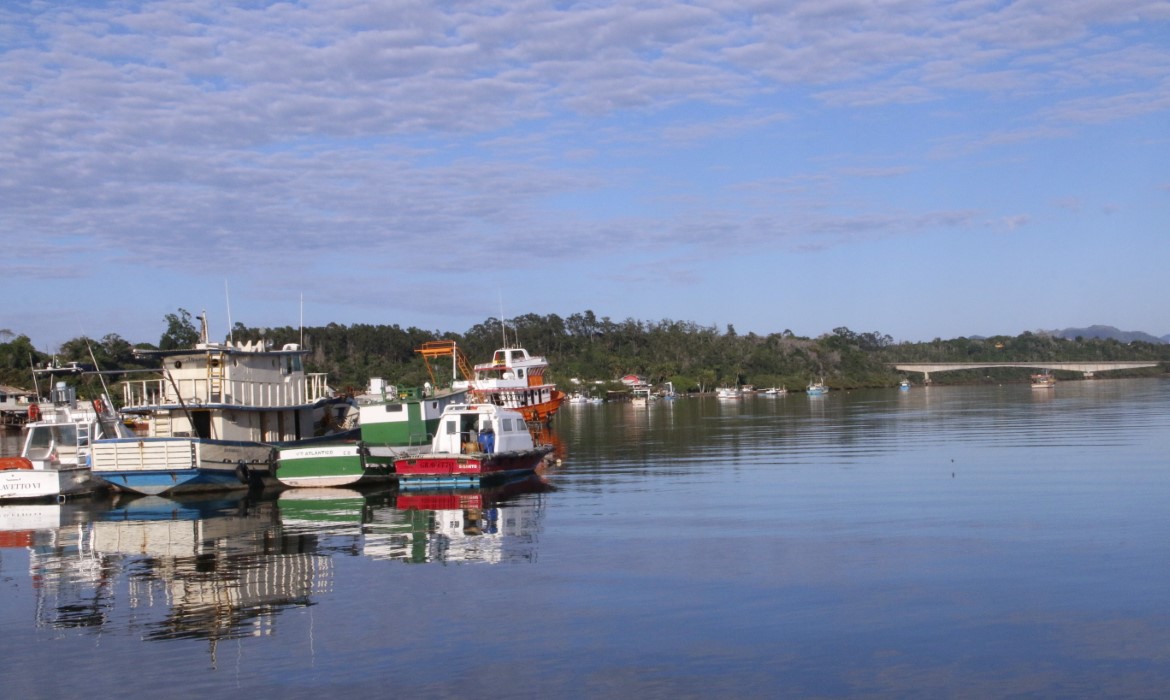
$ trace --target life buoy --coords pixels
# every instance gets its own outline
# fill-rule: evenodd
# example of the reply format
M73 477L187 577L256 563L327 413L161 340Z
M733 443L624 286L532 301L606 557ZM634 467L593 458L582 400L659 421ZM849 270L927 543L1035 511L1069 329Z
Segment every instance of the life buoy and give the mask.
M36 421L40 419L41 412L38 404L34 403L29 406L27 413L29 421Z
M95 399L93 402L93 406L96 413L100 415L104 414L104 407L103 402L99 399Z

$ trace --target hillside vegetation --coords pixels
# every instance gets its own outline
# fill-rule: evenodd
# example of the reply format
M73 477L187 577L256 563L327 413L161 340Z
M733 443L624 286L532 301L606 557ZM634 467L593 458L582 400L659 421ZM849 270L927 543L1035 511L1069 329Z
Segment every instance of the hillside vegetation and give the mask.
M722 385L786 386L798 390L817 377L836 389L893 386L904 376L891 367L895 362L997 362L1018 361L1137 360L1161 362L1158 368L1127 372L1131 376L1165 375L1170 357L1170 344L1083 337L1067 339L1043 333L905 343L878 332L858 332L842 327L816 338L800 337L787 330L766 335L738 334L731 325L722 330L685 321L616 321L587 311L569 316L527 314L505 321L490 317L461 334L387 325L353 324L301 328L252 328L238 322L230 333L232 341L266 341L275 347L302 342L311 352L306 363L308 371L327 372L334 388L362 388L373 375L401 385L419 385L428 378L424 363L414 350L427 340L454 339L471 363L486 361L502 343L505 324L508 342L549 357L555 382L567 388L572 377L589 384L612 383L625 374L638 374L657 386L669 381L679 392L705 392ZM152 366L134 357L134 349L189 347L200 335L189 312L166 315L157 344L133 344L113 333L96 340L80 336L64 344L55 358L36 351L30 338L16 335L0 345L0 384L32 388L30 367L51 361L92 363L103 370L129 370ZM935 384L1025 381L1031 371L1017 368L931 374Z

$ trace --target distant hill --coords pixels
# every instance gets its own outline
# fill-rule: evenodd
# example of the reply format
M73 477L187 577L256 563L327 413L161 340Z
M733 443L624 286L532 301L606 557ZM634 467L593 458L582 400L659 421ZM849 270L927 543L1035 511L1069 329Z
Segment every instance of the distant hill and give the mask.
M1046 331L1050 335L1072 340L1078 337L1106 339L1114 339L1123 343L1139 341L1157 344L1170 343L1170 335L1164 336L1160 338L1144 332L1136 331L1122 331L1112 326L1095 325L1085 328L1067 328L1062 330Z

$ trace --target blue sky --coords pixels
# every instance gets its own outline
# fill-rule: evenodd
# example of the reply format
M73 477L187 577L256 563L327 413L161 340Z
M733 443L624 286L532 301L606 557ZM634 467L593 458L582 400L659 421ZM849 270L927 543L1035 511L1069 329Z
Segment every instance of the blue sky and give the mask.
M1141 0L669 2L395 2L335 0L239 3L163 0L157 2L7 3L0 7L0 226L4 239L0 328L27 335L45 352L69 338L117 333L131 342L158 342L168 313L206 310L217 334L236 321L252 326L390 324L460 332L493 315L594 313L615 319L684 320L745 332L819 335L840 326L911 341L1104 324L1162 335L1168 333L1166 263L1170 258L1170 2Z

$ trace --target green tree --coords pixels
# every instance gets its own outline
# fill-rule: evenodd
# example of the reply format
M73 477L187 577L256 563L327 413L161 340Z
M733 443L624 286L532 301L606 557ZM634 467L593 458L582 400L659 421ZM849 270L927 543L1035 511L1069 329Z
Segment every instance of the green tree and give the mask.
M178 308L178 314L168 314L164 317L168 327L161 337L159 343L159 349L166 350L189 348L195 346L200 340L200 334L192 322L192 316L186 309Z

